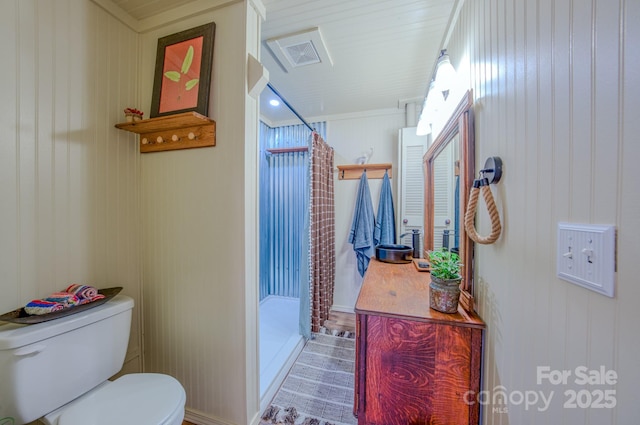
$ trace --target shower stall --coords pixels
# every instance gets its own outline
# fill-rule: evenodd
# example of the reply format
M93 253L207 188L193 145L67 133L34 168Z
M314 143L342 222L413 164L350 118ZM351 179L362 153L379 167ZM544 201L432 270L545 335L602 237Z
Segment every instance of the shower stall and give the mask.
M273 128L260 122L260 266L259 288L260 306L260 395L262 400L269 401L283 379L290 365L304 345L304 340L300 330L309 326L308 297L308 233L304 230L309 211L309 154L308 149L311 132L305 125L292 125ZM314 123L314 128L320 134L324 133L324 123ZM301 316L301 295L303 299L303 311L307 308L306 313ZM306 280L306 289L301 292L301 283Z

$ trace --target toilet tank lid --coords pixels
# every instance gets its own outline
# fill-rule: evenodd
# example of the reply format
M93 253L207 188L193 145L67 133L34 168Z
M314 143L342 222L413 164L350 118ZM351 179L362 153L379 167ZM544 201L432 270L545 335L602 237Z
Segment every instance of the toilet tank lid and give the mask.
M0 351L14 349L56 336L104 319L109 317L132 309L134 305L133 298L119 294L114 298L99 306L74 314L42 323L27 325L0 322Z

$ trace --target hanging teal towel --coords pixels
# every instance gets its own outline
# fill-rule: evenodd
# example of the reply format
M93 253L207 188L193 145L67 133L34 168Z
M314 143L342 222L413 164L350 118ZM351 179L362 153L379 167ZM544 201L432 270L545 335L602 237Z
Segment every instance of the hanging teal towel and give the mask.
M373 237L375 225L375 220L372 202L366 173L363 173L360 180L353 219L349 237L349 243L353 244L353 248L356 253L358 266L358 271L363 277L369 264L370 260L374 253L374 244Z
M382 244L395 244L396 239L394 206L390 181L386 170L383 179L378 208L374 233L374 246Z

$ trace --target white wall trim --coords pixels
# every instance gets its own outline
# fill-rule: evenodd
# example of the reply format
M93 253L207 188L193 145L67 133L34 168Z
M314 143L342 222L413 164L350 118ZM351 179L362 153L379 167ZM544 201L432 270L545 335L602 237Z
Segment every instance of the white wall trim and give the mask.
M266 8L264 4L261 0L247 0L249 1L249 5L254 9L264 22L266 18Z
M354 307L346 306L342 305L338 305L334 304L333 306L332 304L331 310L338 311L336 312L350 313L354 313Z
M460 14L463 6L466 0L456 0L456 4L454 5L452 14L446 28L448 29L441 43L441 49L447 48L450 39L459 19Z
M127 26L135 32L139 32L139 21L134 18L110 0L89 0L91 1L103 9L115 18Z
M384 108L386 109L381 109L340 114L319 116L309 117L305 117L305 120L309 123L326 121L327 122L362 118L379 116L400 115L404 115L405 113L404 109L392 108ZM271 121L261 116L261 119L271 127L276 127L300 124L302 123L299 119L294 119L279 121Z
M166 11L150 17L139 20L134 18L110 0L90 0L128 27L138 33L145 33L178 21L182 21L190 17L205 13L209 11L243 1L244 0L198 0ZM266 16L266 8L261 0L249 0L250 4L262 18L264 20Z
M197 425L238 425L224 420L217 417L211 416L199 411L189 408L185 408L185 415L184 420L188 421Z
M272 128L276 127L276 124L272 122L272 121L265 117L261 114L260 116L260 120L266 124L268 126Z
M139 21L139 32L143 33L155 30L161 27L180 21L184 21L192 17L198 16L216 9L226 7L233 4L242 2L244 0L197 0L166 11Z

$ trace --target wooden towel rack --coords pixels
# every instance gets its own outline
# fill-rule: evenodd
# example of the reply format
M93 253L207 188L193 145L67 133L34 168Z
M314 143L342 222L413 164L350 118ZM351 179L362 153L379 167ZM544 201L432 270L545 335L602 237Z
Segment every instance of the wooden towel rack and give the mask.
M383 179L386 170L388 173L389 178L392 178L392 163L384 163L382 164L366 164L344 165L338 165L338 176L339 180L354 179L360 179L363 172L367 172L367 179Z
M146 153L182 149L215 146L216 142L216 123L212 119L192 111L183 113L152 118L135 122L128 122L116 124L116 128L139 134L140 138L140 153Z

